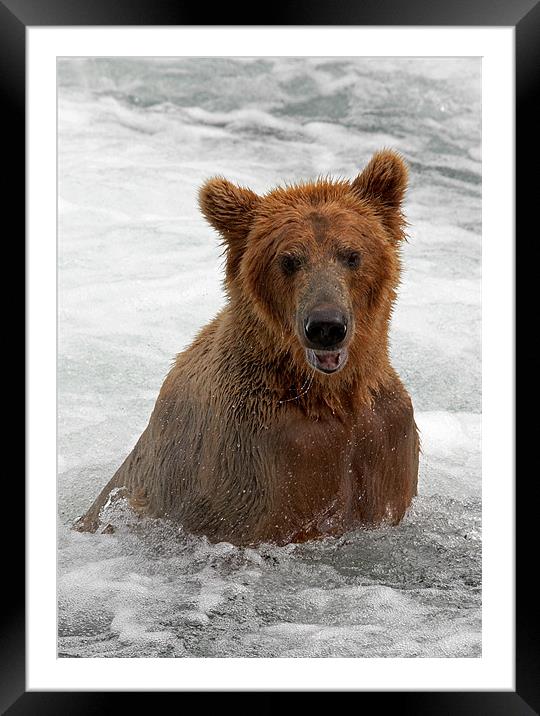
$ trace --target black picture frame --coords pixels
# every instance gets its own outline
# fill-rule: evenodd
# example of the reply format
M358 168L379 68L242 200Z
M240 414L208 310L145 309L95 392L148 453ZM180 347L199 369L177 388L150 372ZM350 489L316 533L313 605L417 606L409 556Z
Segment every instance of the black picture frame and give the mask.
M3 197L10 216L24 217L25 205L25 31L28 26L168 25L193 26L261 25L468 26L506 26L515 28L516 114L516 273L521 264L517 246L518 232L524 236L537 204L538 180L529 178L528 167L537 168L538 148L532 125L537 123L534 97L540 69L540 3L536 0L469 0L468 4L443 0L349 0L345 2L306 0L264 6L264 19L242 4L205 6L173 0L0 0L0 79L4 144L12 151L12 159L4 168ZM540 713L540 686L539 630L536 609L536 588L529 585L533 574L526 547L536 544L537 500L531 499L530 486L516 484L516 665L516 690L512 692L361 692L360 708L367 706L366 698L378 700L378 706L416 714L501 714L517 716ZM26 714L102 714L126 708L126 697L135 696L139 709L158 693L25 691L25 548L20 506L24 504L24 481L14 466L9 486L4 483L4 500L13 512L19 506L15 527L6 529L3 554L2 627L0 642L0 712L15 716ZM520 444L532 443L532 427L524 426L519 434ZM25 245L19 234L8 239L12 247ZM527 244L535 243L537 227L528 231ZM271 708L272 701L265 701L264 708ZM12 330L9 345L18 332Z

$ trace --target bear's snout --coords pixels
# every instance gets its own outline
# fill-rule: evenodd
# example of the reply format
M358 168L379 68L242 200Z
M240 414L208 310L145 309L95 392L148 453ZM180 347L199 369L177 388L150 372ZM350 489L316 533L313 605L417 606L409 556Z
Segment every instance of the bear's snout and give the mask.
M329 350L336 349L345 339L347 332L347 320L345 315L338 309L332 306L320 306L311 310L304 323L304 334L311 348Z

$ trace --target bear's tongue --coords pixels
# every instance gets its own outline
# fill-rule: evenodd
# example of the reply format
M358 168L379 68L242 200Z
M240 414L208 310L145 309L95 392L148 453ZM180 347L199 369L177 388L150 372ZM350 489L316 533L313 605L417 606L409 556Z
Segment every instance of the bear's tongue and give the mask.
M308 361L313 367L328 373L334 372L340 368L345 362L347 355L346 348L339 351L329 351L319 352L309 349L306 351Z
M335 370L339 365L339 359L340 355L338 351L333 353L315 354L318 364L323 368L329 370Z

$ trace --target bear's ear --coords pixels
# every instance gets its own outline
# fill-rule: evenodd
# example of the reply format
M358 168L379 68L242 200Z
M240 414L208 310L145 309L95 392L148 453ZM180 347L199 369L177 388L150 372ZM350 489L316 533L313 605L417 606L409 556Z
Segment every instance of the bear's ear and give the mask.
M246 238L250 230L256 209L260 201L260 197L249 189L237 186L221 177L214 177L206 182L199 191L199 205L203 214L208 221L221 235L225 242L227 250L227 275L231 280L236 273L245 245Z
M383 221L392 232L398 231L397 239L403 237L402 226L404 222L401 213L401 204L407 187L408 177L408 171L404 159L396 152L389 150L383 150L374 154L365 168L352 183L352 187L356 195L367 201L372 203Z
M199 206L204 216L215 229L226 239L240 235L245 235L249 232L255 210L260 200L257 194L248 189L237 186L221 177L216 177L207 181L201 188L199 192Z

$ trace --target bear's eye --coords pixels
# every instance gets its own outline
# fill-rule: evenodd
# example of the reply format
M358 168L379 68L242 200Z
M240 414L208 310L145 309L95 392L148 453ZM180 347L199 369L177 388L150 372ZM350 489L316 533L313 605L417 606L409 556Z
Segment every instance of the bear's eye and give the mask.
M285 275L289 276L293 274L300 269L302 264L302 260L297 256L286 254L281 256L279 262L281 268Z
M355 269L359 267L361 262L361 256L359 252L355 251L345 251L340 254L339 257L343 264L345 264L348 268Z

